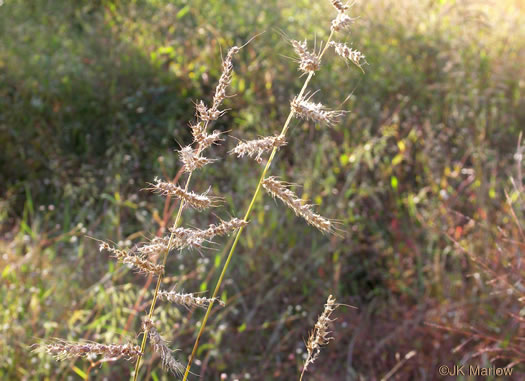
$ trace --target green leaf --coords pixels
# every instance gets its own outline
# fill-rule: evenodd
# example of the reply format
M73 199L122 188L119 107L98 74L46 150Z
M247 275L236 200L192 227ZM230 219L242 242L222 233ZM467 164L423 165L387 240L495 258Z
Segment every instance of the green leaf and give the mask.
M397 177L393 176L391 178L391 185L394 190L397 190L398 186L398 181Z
M83 371L76 366L73 366L73 371L79 375L82 379L87 380L88 380L88 375Z
M190 9L189 5L187 5L184 7L177 13L176 18L179 19L183 18L189 11Z

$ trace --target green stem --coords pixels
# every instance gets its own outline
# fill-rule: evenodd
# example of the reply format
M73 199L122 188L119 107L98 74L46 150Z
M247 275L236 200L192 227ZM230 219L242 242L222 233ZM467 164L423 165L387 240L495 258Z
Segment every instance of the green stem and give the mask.
M203 333L212 308L232 257L244 228L242 226L237 232L231 248L218 280L201 325L188 362L183 379L183 381L187 381L191 366L196 354L199 344L200 339ZM268 171L277 152L277 148L274 148L261 175L256 189L243 219L248 220L265 178ZM294 114L293 110L291 110L282 129L281 134L283 137L289 128L289 126ZM302 88L298 96L298 99L302 97L314 73L310 72L304 83ZM323 50L320 54L319 59L323 56L333 35L333 31L332 31Z

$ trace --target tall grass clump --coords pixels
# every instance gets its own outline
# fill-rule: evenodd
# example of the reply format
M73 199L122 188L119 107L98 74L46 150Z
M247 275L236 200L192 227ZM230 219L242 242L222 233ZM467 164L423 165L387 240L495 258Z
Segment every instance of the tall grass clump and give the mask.
M295 40L290 41L298 57L299 69L306 78L300 91L291 101L289 114L279 134L273 136L263 137L257 140L242 141L230 152L239 156L255 156L258 163L262 162L262 154L266 151L269 155L250 202L242 220L248 221L262 187L271 195L281 201L309 224L326 234L338 231L337 222L324 217L314 212L312 205L307 204L290 189L288 184L273 176L268 176L269 171L279 149L286 144L286 136L293 118L311 121L322 126L329 127L337 123L346 112L342 110L333 110L320 103L316 103L311 100L315 94L307 91L310 82L316 73L321 67L321 62L324 55L331 46L337 54L354 63L360 68L364 62L364 55L356 50L351 50L342 43L334 41L335 34L348 28L352 24L352 19L347 13L349 6L338 0L330 1L337 12L336 17L332 20L329 37L325 43L320 46L319 52L309 51L307 41L302 42ZM218 279L205 315L203 319L191 354L185 371L183 381L187 380L194 359L213 306L214 301L217 296L244 228L243 226L238 229Z
M190 293L162 290L161 286L169 251L202 248L216 236L227 235L246 225L246 221L235 218L210 225L207 229L193 229L179 226L184 208L189 207L199 211L218 206L222 198L210 195L208 191L197 193L189 190L191 178L194 171L215 161L203 156L205 150L223 140L219 131L209 133L208 127L226 112L219 107L227 96L227 89L232 79L233 71L233 58L241 48L233 47L228 52L223 61L223 70L214 94L211 106L206 106L203 100L196 103L196 122L190 126L194 142L178 151L182 164L181 169L187 176L183 186L156 178L154 182L147 189L159 194L179 200L179 207L169 235L136 245L134 250L121 249L106 242L101 242L99 251L108 253L119 261L131 267L138 272L156 277L156 283L148 314L144 317L142 327L143 338L140 346L129 344L108 344L88 342L69 342L57 339L40 345L35 350L46 352L61 360L77 357L84 357L91 360L99 356L101 362L114 361L122 358L135 362L134 380L138 378L142 358L146 352L146 345L149 338L152 349L161 357L164 368L176 375L182 374L183 366L174 356L167 342L160 334L152 318L158 299L164 300L187 307L203 307L213 304L211 299ZM160 263L156 263L152 258L160 258Z
M323 56L331 47L337 55L363 69L364 55L335 40L336 35L350 26L353 20L347 13L350 7L339 1L330 1L337 12L331 23L329 38L317 48L309 50L307 41L290 40L290 43L298 57L299 70L306 78L299 93L291 99L289 113L280 133L254 140L241 141L229 153L238 157L250 156L258 163L264 163L264 154L269 154L249 204L242 218L218 221L203 229L181 226L183 212L187 207L200 212L219 206L224 198L211 194L210 190L191 190L191 180L194 172L216 161L203 155L207 149L223 140L221 131L210 132L211 125L226 113L221 104L227 97L227 90L233 77L233 60L242 47L235 46L229 49L222 63L222 71L210 105L201 100L195 103L195 119L190 126L193 142L179 150L180 170L174 180L156 178L145 188L151 192L179 201L179 206L168 234L137 244L131 249L123 248L105 241L100 241L100 251L106 253L140 273L156 280L148 311L142 319L140 345L132 344L132 339L128 338L128 343L99 343L88 341L69 341L55 339L39 344L35 350L48 353L58 360L82 357L91 361L98 360L95 364L123 359L134 362L133 381L139 378L142 361L148 350L148 340L152 351L161 358L163 367L176 376L188 377L207 323L216 302L225 305L217 297L244 228L248 225L255 202L263 188L274 198L279 200L307 223L325 234L337 234L340 230L338 222L315 212L313 205L307 203L292 190L290 184L268 173L278 151L287 144L287 134L294 118L315 123L324 127L331 127L337 124L347 112L343 110L334 110L314 100L318 91L308 91L308 85L321 68ZM213 292L209 298L192 293L185 293L180 290L162 290L169 254L174 251L191 250L200 251L209 247L215 237L235 234ZM162 336L154 319L154 312L159 300L175 303L187 308L203 307L206 311L186 366L174 354L168 341ZM330 339L327 332L330 315L336 307L335 300L330 296L323 312L307 344L308 356L301 375L317 357L321 346L326 345Z

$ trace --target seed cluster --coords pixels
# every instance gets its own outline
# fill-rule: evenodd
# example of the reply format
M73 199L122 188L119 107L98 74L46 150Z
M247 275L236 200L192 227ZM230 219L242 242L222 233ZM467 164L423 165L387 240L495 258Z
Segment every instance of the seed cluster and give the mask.
M333 47L337 54L353 63L360 68L362 67L362 61L364 61L365 57L362 53L357 50L352 49L345 44L337 42L332 41L328 44Z
M180 227L169 229L173 234L175 239L174 244L181 249L188 247L197 248L201 248L204 242L208 242L216 236L223 236L229 234L242 227L246 226L249 222L237 218L233 218L229 221L223 221L219 224L210 224L208 228L203 230L201 229L192 229Z
M286 184L277 180L275 177L268 177L263 182L263 187L274 197L278 198L282 201L295 212L295 214L305 219L307 223L315 227L325 233L329 233L333 231L333 227L331 221L317 214L312 211L312 205L307 204L303 204L302 200L293 192L287 188Z
M188 307L186 308L195 307L206 308L212 302L218 302L222 307L226 304L221 300L216 298L214 299L203 297L199 297L194 294L190 293L184 293L173 291L169 291L161 290L158 295L159 299L168 301Z
M308 355L307 359L304 365L304 370L317 359L321 349L321 347L329 343L333 338L329 336L328 325L331 321L330 317L332 313L336 308L335 299L332 295L330 295L325 305L324 311L319 317L316 323L313 331L312 331L306 344Z
M152 320L146 318L143 322L143 327L144 331L148 334L150 341L151 347L152 345L154 351L160 354L162 361L163 368L171 371L174 375L178 375L182 374L183 369L183 365L178 361L175 358L172 354L172 350L168 346L167 341L161 337L154 324Z
M315 72L315 71L319 70L321 62L319 56L314 53L308 51L307 46L307 41L299 42L301 41L292 40L291 43L296 53L300 57L299 64L299 70L305 73Z
M90 360L98 356L101 356L103 361L114 361L121 358L129 360L135 360L140 353L140 347L128 343L123 345L117 344L109 344L109 345L90 342L70 342L63 340L57 339L44 345L40 346L37 350L42 349L47 353L51 355L57 360L64 360L77 357L84 357L90 359Z
M332 4L338 11L339 12L343 13L350 8L349 7L347 4L342 4L344 3L340 0L331 0Z
M170 196L175 197L182 200L191 206L196 209L201 210L211 207L216 206L217 198L209 197L206 193L202 194L197 194L193 192L184 190L184 189L170 182L164 182L157 178L156 177L155 182L150 189L154 192L161 194L165 196Z
M327 124L325 125L331 126L338 122L344 112L339 110L328 110L325 106L320 103L315 103L308 100L310 99L303 97L294 97L291 103L291 108L294 113L294 115L300 118L318 123Z
M164 266L162 265L156 264L140 256L132 254L129 252L122 250L116 248L111 246L106 242L102 242L99 247L100 252L107 251L111 253L120 261L125 264L131 265L134 268L140 272L145 273L160 275L164 272Z
M230 152L240 158L246 155L250 157L255 156L255 159L259 164L262 160L262 154L275 148L279 148L287 144L284 135L278 135L274 136L265 137L260 139L241 142L232 150Z
M183 163L183 171L190 173L196 170L201 168L206 165L216 160L206 158L199 155L199 151L194 149L190 146L186 146L179 151L180 158Z
M336 17L332 21L331 27L333 31L341 31L349 28L353 22L355 20L349 16L345 13L339 12Z

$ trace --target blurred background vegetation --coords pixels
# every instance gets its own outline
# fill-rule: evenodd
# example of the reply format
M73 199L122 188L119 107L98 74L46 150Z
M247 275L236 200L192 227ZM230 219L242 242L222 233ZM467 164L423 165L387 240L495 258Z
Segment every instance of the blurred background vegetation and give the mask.
M320 205L321 214L342 221L342 237L324 237L266 196L259 199L250 226L246 229L222 294L228 305L213 315L199 351L195 373L205 380L272 380L296 378L304 360L304 341L329 293L359 309L339 308L333 327L335 339L323 352L308 376L311 380L439 379L437 368L440 364L513 365L516 373L523 372L525 330L524 275L520 260L525 241L522 230L521 148L517 146L525 121L525 2L517 0L481 1L439 0L359 0L350 12L358 19L349 33L339 37L367 55L366 75L329 53L311 84L326 105L351 111L339 125L328 129L295 120L287 147L280 152L271 173L303 186L302 195ZM0 287L0 378L10 380L128 379L131 367L124 361L92 368L83 360L59 363L30 349L41 338L57 337L108 342L135 340L141 314L148 306L147 280L97 251L97 242L88 238L111 239L125 247L163 232L175 205L141 190L157 176L173 178L180 167L174 150L191 141L188 126L194 115L193 101L210 98L220 73L221 53L263 31L236 59L228 114L214 127L246 140L278 132L288 114L289 102L303 84L287 38L325 41L334 12L329 1L284 0L98 1L0 0ZM202 191L209 187L226 198L225 207L216 211L218 217L239 216L246 207L262 168L252 160L239 160L226 154L236 142L230 137L212 153L221 160L197 174L192 188ZM219 244L216 250L173 256L168 264L165 287L207 291L213 288L224 254ZM181 360L190 353L201 311L188 311L163 304L156 315ZM141 377L156 380L168 379L155 357L148 357ZM217 218L185 211L185 225L204 227Z

